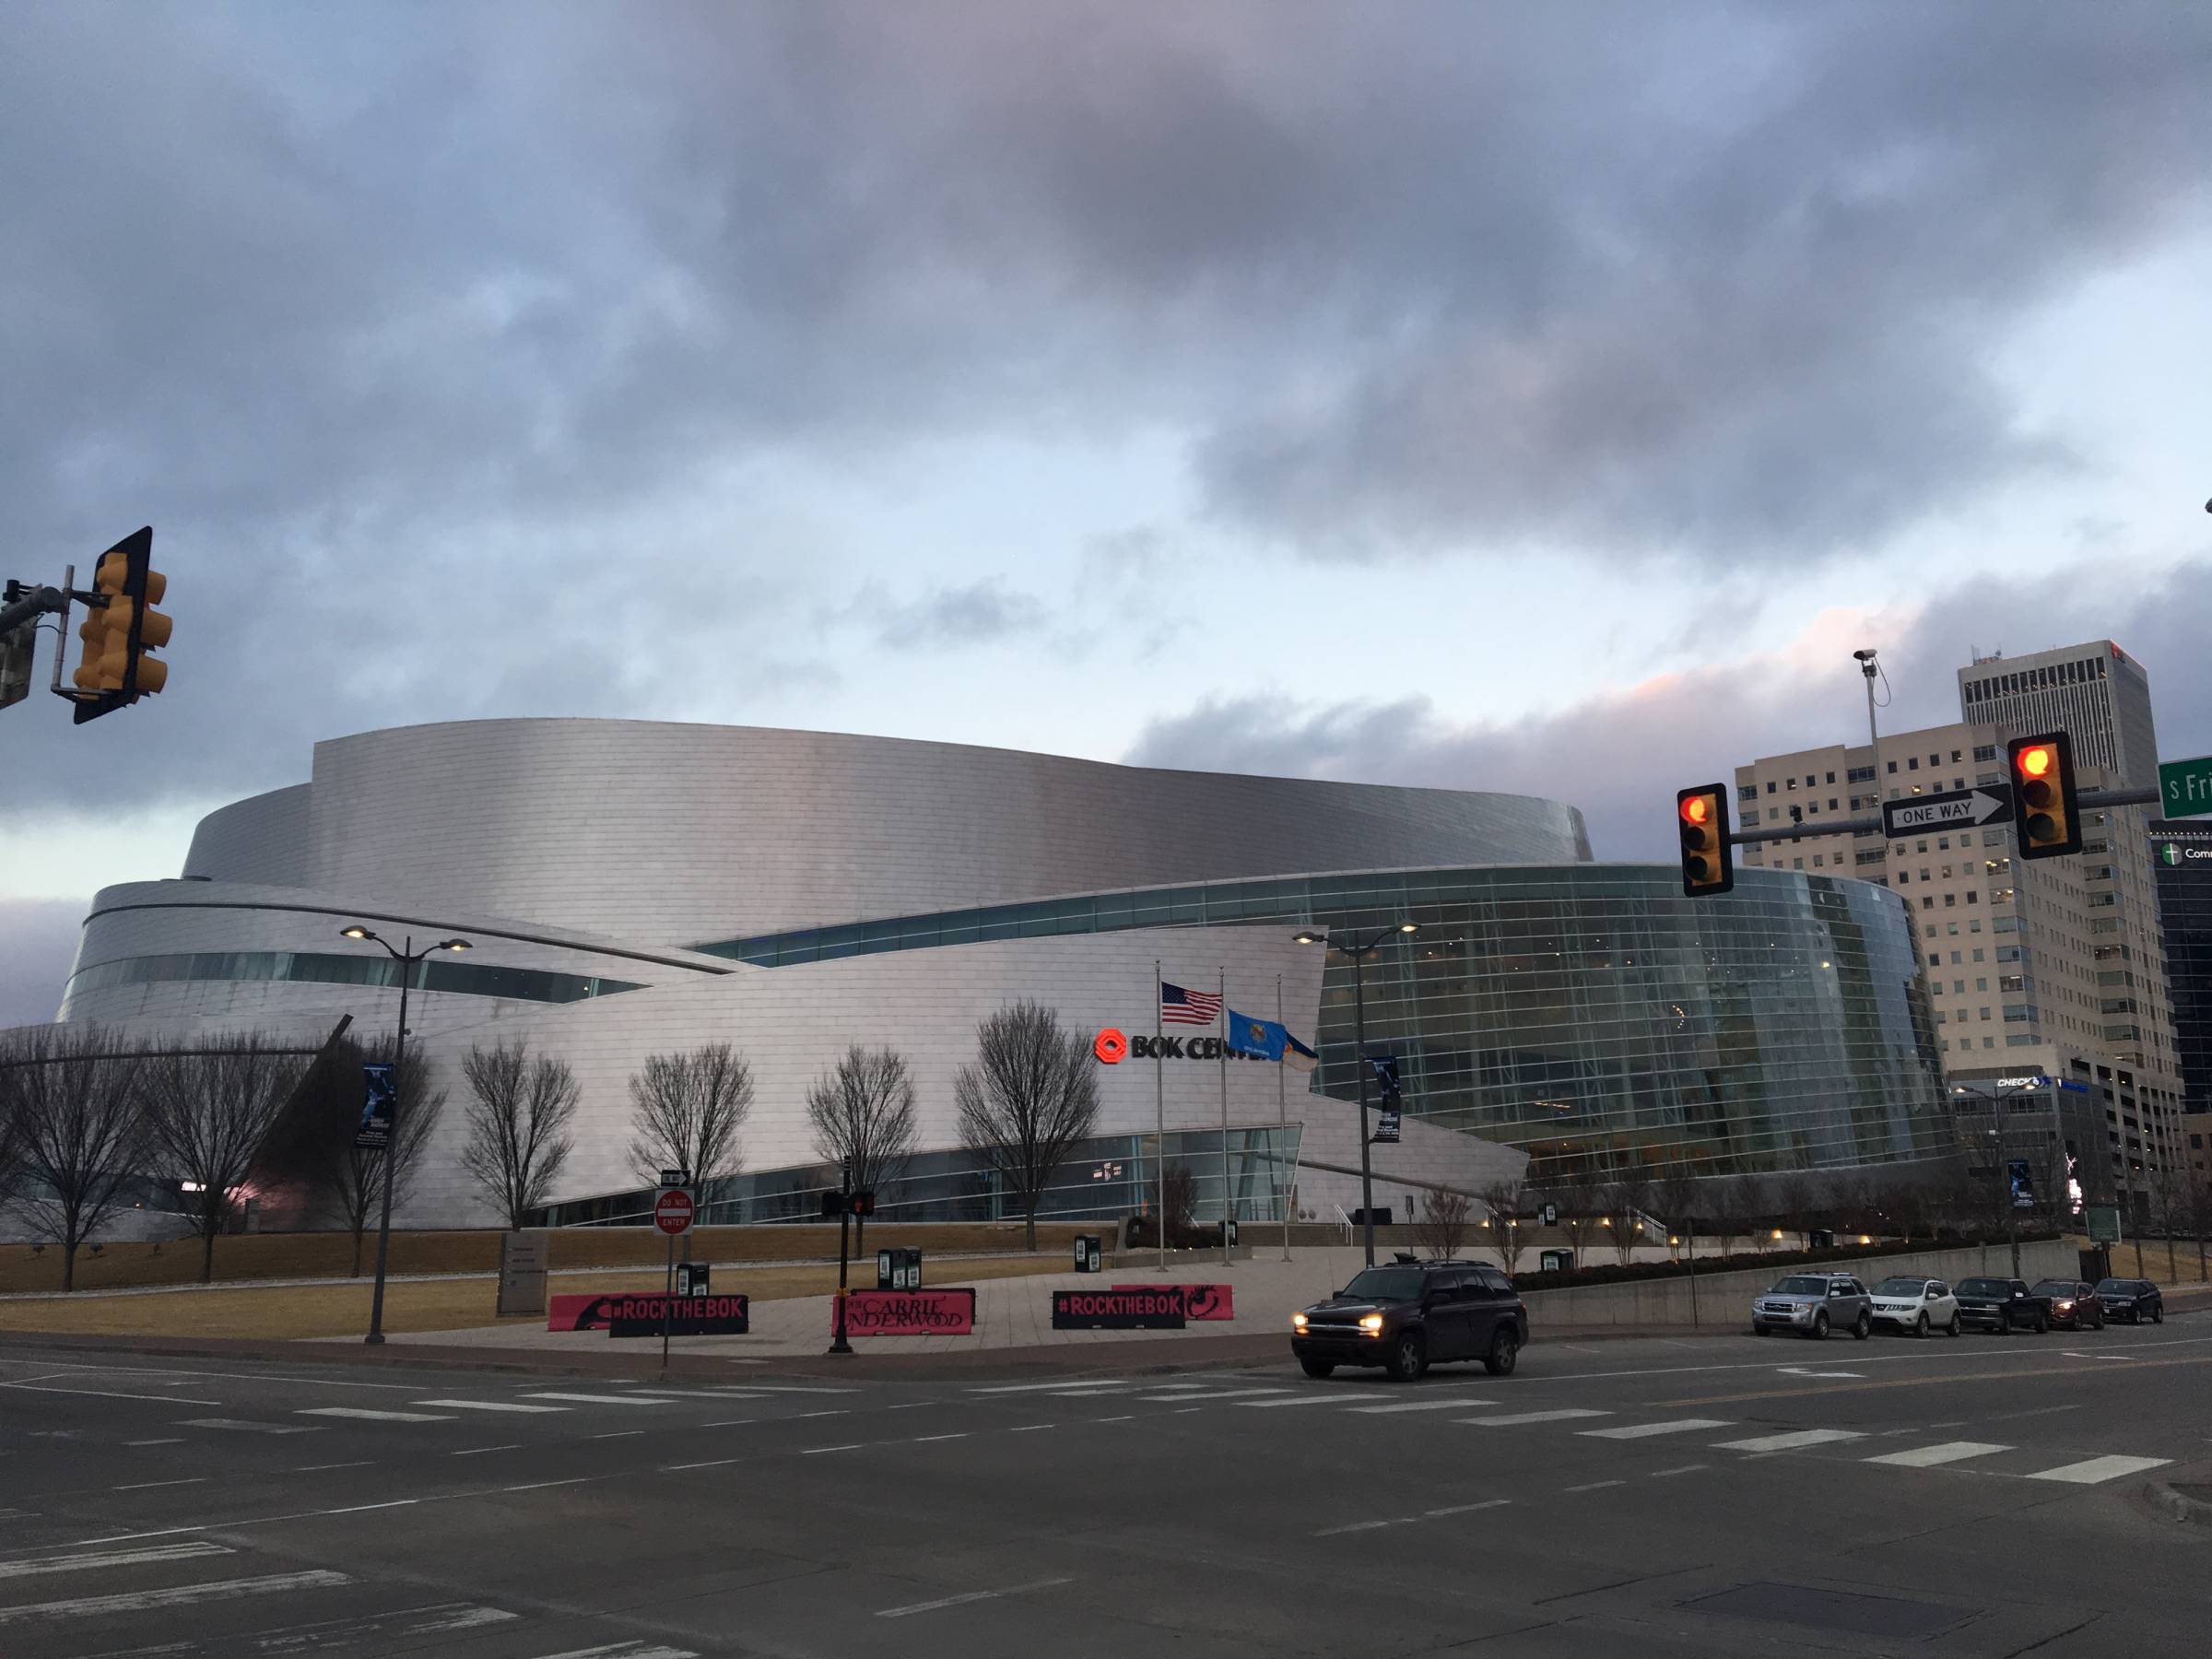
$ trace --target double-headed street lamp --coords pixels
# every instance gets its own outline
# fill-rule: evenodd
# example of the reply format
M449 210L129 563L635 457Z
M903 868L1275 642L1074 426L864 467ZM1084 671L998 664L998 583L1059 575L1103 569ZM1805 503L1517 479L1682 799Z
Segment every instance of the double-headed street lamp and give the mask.
M2006 1146L2003 1100L2008 1097L2037 1092L2047 1084L2048 1079L2039 1077L2025 1080L1995 1079L1988 1091L1956 1083L1949 1088L1952 1097L1973 1097L1989 1102L1992 1113L1991 1135L1995 1164L1995 1188L2008 1225L2012 1277L2018 1277L2020 1270L2018 1211L2010 1187Z
M1298 944L1322 944L1351 958L1355 971L1356 1043L1359 1092L1362 1218L1366 1265L1374 1265L1374 1213L1368 1123L1368 1079L1371 1067L1364 1048L1363 961L1392 938L1415 933L1418 924L1408 920L1369 932L1364 937L1358 930L1304 929L1293 936Z
M401 965L399 1022L393 1073L391 1122L383 1148L383 1178L371 1323L365 1344L382 1345L382 1319L387 1267L394 1182L393 1176L404 1103L400 1096L404 1064L408 989L417 967L435 951L460 952L471 948L470 942L455 936L418 952L413 949L411 935L406 936L404 947L396 949L366 926L356 924L340 930L343 937L357 941L375 942Z

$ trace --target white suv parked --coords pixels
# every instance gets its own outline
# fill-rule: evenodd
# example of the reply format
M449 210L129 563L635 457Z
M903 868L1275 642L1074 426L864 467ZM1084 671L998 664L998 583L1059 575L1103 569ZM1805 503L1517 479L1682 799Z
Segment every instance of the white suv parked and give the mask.
M1958 1337L1961 1329L1959 1304L1950 1288L1943 1281L1908 1277L1885 1278L1873 1291L1871 1309L1875 1324L1890 1325L1918 1337L1925 1337L1932 1329L1944 1330L1949 1336Z

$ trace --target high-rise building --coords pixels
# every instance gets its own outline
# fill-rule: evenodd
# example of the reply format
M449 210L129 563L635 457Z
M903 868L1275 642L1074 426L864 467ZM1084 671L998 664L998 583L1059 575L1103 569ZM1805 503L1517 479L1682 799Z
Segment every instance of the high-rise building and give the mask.
M2148 824L2180 1070L2187 1113L2212 1114L2212 818L2177 821L2156 820Z
M1881 736L1878 745L1838 746L1761 759L1738 769L1739 821L1745 828L1804 824L1802 838L1747 845L1738 856L1747 866L1840 873L1890 887L1905 899L1917 929L1947 1081L1994 1124L1988 1100L2004 1096L2007 1136L2063 1137L2079 1159L2084 1187L2147 1205L2159 1170L2178 1157L2182 1080L2143 811L2130 808L2087 811L2081 856L2018 862L2011 826L1938 830L1897 840L1823 830L1821 822L1876 817L1884 802L2006 782L2004 747L2011 737L2062 728L2073 735L2078 781L2084 789L2156 782L2156 743L2145 672L2108 641L2021 658L1987 658L1960 672L1962 724ZM2100 1116L2109 1156L2101 1169L2089 1155Z

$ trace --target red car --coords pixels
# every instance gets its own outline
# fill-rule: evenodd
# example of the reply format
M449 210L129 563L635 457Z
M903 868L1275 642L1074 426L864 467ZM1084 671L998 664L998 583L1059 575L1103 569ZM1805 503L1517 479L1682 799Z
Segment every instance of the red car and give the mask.
M2107 1324L2103 1305L2093 1286L2085 1281L2044 1280L2033 1286L2031 1295L2049 1298L2052 1324L2058 1327L2076 1330L2089 1328L2102 1329Z

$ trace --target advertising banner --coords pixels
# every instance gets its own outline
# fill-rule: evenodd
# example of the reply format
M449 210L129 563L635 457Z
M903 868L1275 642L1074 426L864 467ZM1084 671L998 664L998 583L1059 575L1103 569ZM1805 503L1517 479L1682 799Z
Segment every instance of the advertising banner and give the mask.
M615 1336L649 1336L661 1335L664 1313L672 1311L671 1335L728 1335L748 1333L748 1300L742 1295L675 1298L673 1310L668 1310L669 1298L660 1293L559 1294L547 1299L547 1330L552 1331L607 1330ZM635 1329L617 1329L618 1323L636 1325Z
M1065 1290L1053 1292L1053 1329L1182 1329L1186 1322L1187 1298L1181 1285L1132 1289Z
M975 1290L971 1288L940 1288L919 1290L853 1289L846 1298L846 1331L849 1337L888 1335L972 1335L975 1327Z
M1233 1319L1233 1287L1226 1283L1189 1283L1179 1286L1170 1287L1138 1285L1118 1285L1112 1288L1116 1290L1136 1291L1154 1288L1180 1288L1185 1296L1185 1319L1199 1321L1226 1321Z

